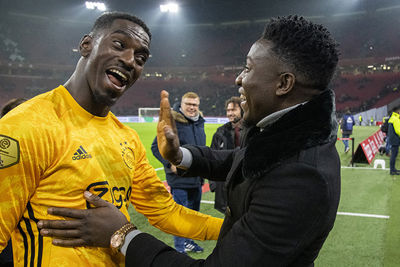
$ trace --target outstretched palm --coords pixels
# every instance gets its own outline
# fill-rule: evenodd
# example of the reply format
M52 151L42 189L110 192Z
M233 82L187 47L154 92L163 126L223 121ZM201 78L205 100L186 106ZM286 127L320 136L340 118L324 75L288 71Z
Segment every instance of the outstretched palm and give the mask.
M182 154L179 148L179 141L175 124L175 122L172 116L170 104L168 98L169 95L167 91L163 90L161 93L160 109L159 120L157 127L157 136L158 148L160 153L162 157L170 162L174 165L178 165L182 159Z

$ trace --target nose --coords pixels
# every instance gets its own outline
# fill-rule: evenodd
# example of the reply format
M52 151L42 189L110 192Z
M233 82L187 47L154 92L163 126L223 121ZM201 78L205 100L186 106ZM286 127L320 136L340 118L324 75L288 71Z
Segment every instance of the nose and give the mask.
M242 84L242 71L236 78L235 80L235 84L239 86L243 85Z
M123 63L125 68L126 67L128 70L132 70L134 68L135 64L135 60L134 51L131 49L128 49L124 50L120 58L120 59Z

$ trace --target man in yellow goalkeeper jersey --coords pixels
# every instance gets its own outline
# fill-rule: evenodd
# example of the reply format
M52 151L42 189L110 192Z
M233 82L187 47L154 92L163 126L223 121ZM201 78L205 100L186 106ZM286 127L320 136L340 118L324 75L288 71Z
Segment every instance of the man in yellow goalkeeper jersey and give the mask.
M12 236L15 266L114 266L123 265L123 259L120 254L110 248L99 248L85 247L69 248L54 246L50 238L42 236L38 230L37 222L42 219L64 219L58 216L50 215L46 211L50 206L89 209L91 205L82 198L82 193L87 190L116 206L129 221L128 204L132 203L137 211L145 215L151 224L168 233L195 239L217 239L222 220L198 213L176 204L159 179L146 157L145 150L136 132L120 123L110 111L110 107L132 86L139 77L148 58L151 35L145 23L136 17L124 13L112 12L101 15L96 21L90 33L84 36L79 44L80 58L73 74L65 84L32 99L17 107L0 121L0 175L1 179L0 198L0 252Z

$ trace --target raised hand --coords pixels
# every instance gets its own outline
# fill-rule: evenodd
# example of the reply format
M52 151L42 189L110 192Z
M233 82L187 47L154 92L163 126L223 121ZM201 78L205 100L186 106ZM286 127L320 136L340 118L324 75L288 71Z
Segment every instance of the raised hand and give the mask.
M76 209L52 207L47 210L49 214L72 218L74 220L40 220L37 227L41 228L40 233L44 236L50 236L54 238L52 243L55 245L68 247L85 246L110 247L110 241L112 234L128 222L124 214L117 209L114 205L87 191L85 191L84 196L88 202L95 206L94 208L81 210Z
M157 127L157 138L158 148L160 153L162 157L170 162L174 165L179 165L182 159L182 153L179 148L179 141L175 124L175 122L172 116L170 104L168 99L169 93L163 89L161 93L160 110L159 121Z

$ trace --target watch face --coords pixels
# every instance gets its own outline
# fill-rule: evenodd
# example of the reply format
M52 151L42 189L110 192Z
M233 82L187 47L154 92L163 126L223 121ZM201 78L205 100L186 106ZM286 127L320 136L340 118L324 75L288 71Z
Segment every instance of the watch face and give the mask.
M119 234L116 234L112 236L110 243L111 243L111 247L115 248L119 248L122 245L123 241L123 235Z

